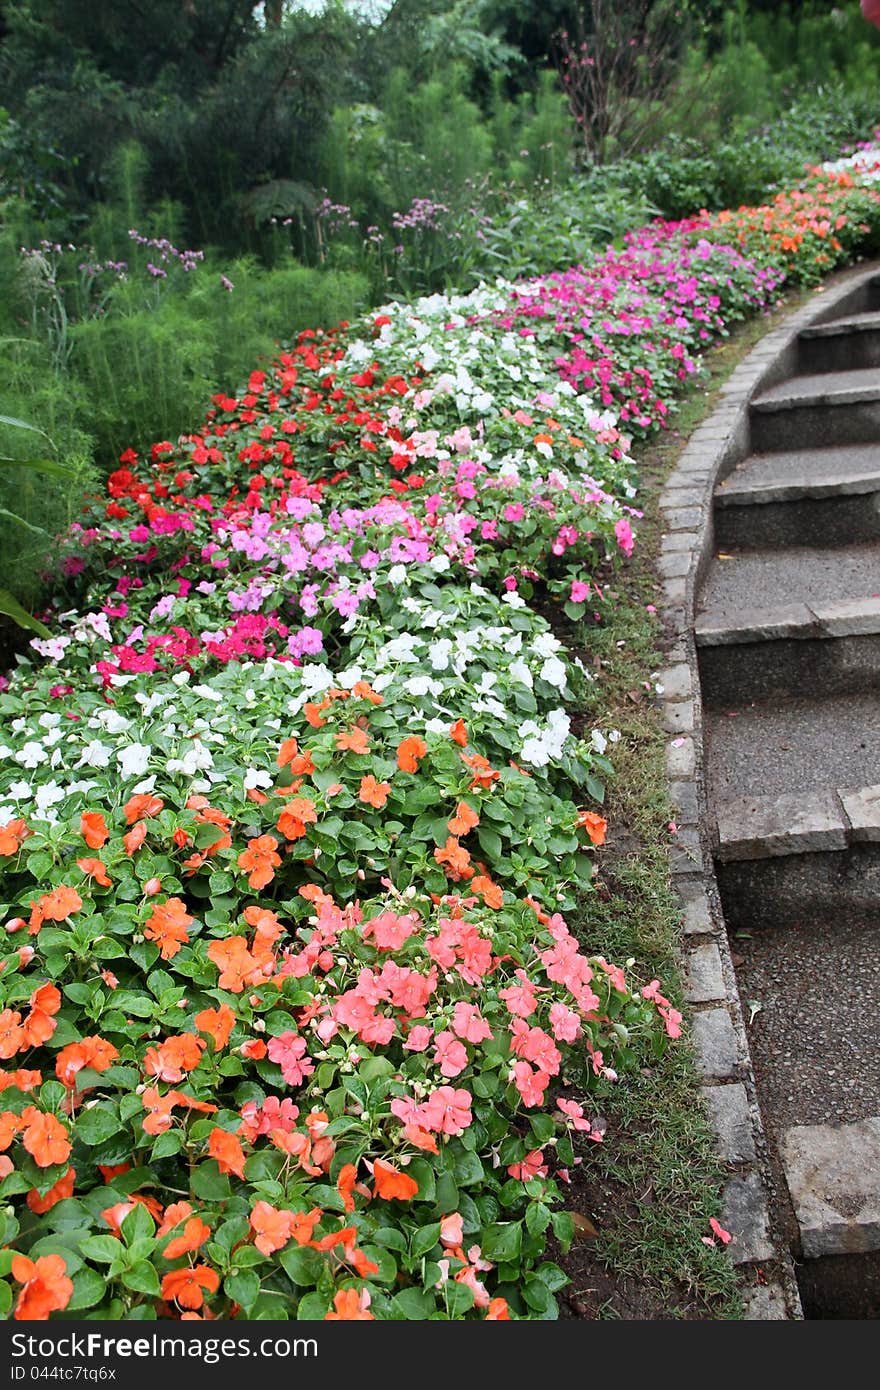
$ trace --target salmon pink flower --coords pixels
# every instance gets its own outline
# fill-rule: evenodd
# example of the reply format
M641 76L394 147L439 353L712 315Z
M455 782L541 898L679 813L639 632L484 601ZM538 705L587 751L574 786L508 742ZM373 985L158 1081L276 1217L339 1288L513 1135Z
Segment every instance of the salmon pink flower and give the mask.
M457 1076L467 1067L468 1061L467 1050L452 1032L445 1030L436 1035L433 1057L433 1061L439 1068L442 1075L451 1079Z

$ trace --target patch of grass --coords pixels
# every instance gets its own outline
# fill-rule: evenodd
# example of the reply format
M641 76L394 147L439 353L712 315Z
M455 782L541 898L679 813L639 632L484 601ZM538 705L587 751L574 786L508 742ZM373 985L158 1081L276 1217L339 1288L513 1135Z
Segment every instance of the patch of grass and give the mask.
M660 978L662 990L681 1007L681 912L669 878L668 853L674 841L665 767L666 734L653 701L652 675L664 664L662 626L648 608L657 602L660 583L655 568L661 532L656 498L691 432L714 408L725 381L739 361L802 297L793 294L773 316L748 324L710 354L702 381L682 402L671 429L639 451L644 515L633 560L613 587L613 622L565 634L596 674L585 719L619 730L620 740L613 750L616 773L607 798L608 845L600 854L594 890L583 899L577 927L589 951L631 964L635 978ZM660 1060L646 1058L618 1084L593 1095L608 1124L606 1143L588 1148L572 1189L572 1205L598 1227L596 1240L575 1246L565 1263L572 1280L567 1302L575 1317L734 1319L743 1316L735 1270L721 1248L704 1245L710 1216L717 1216L725 1170L716 1157L690 1048L685 1039L670 1046Z

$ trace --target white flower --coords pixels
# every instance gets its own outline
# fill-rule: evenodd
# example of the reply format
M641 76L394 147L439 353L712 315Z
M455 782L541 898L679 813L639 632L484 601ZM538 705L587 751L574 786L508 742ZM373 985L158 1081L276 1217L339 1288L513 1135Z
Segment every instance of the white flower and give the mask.
M599 729L593 729L591 735L591 742L594 750L600 755L604 754L606 750L608 742L607 738L603 735Z
M260 788L267 789L272 786L273 780L270 774L264 770L249 767L246 771L244 782L244 787L245 791Z
M61 720L60 715L50 712L46 712L41 714L37 722L41 728L48 729L54 729L60 724Z
M35 768L47 760L47 754L41 743L35 742L27 742L18 753L14 755L15 760L19 765L29 769Z
M130 726L130 721L114 709L107 708L99 712L96 716L99 726L112 735L117 735L126 731Z
M145 775L152 750L149 746L133 742L116 754L122 780L127 780Z
M360 681L365 678L362 669L359 665L355 665L337 673L337 683L340 688L351 690Z
M449 639L443 638L433 644L430 650L430 660L433 669L439 671L446 670L449 664L450 657L452 650L452 643Z
M517 658L509 667L509 674L512 679L523 684L529 689L533 689L533 678L532 673L527 665L521 658Z
M187 671L182 671L174 674L171 679L174 684L178 686L183 686L188 684L190 680L190 673Z
M17 781L10 784L8 794L17 801L22 800L28 800L31 796L31 788L30 784L24 781Z
M157 778L156 774L154 773L138 782L131 790L132 795L152 794L155 790Z
M216 702L222 702L224 698L223 693L205 684L201 684L193 687L193 692L202 698Z
M535 637L532 643L532 648L536 654L543 657L547 657L555 654L560 649L561 643L549 632L542 632Z
M502 596L502 601L510 607L516 609L522 609L526 607L526 601L517 592L507 592Z
M395 587L405 582L407 577L407 573L406 566L402 564L395 564L388 572L387 578L389 583Z
M166 765L166 771L170 774L179 772L186 776L192 777L197 771L204 771L213 767L213 755L196 737L181 759L169 759Z
M421 675L410 678L403 683L404 690L409 694L416 697L420 697L429 693L436 696L442 691L442 684L425 675Z
M451 562L448 556L442 553L438 553L432 557L429 563L432 570L436 573L444 573L450 568Z
M449 727L448 721L437 719L432 719L425 722L425 731L441 735L448 735Z
M67 793L58 783L51 781L37 788L35 800L38 811L45 812L50 807L64 800Z
M560 690L565 689L567 676L565 663L557 657L551 656L544 661L540 673L541 679Z

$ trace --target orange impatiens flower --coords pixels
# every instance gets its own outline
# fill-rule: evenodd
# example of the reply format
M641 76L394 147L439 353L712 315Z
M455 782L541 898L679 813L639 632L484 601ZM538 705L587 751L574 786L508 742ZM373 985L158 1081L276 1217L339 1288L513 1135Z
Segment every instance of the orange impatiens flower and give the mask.
M68 1089L75 1088L78 1073L85 1069L101 1073L105 1071L119 1055L117 1049L108 1041L97 1036L91 1036L74 1043L69 1044L60 1050L56 1057L55 1071L58 1078Z
M363 729L356 727L349 730L340 731L336 736L335 745L338 751L351 751L357 754L364 754L368 752L370 744L368 736Z
M0 1073L0 1092L12 1087L25 1093L29 1093L42 1083L42 1073L37 1070L18 1069L17 1071Z
M9 1148L15 1137L24 1127L24 1122L21 1116L11 1111L6 1111L0 1114L0 1152L4 1152Z
M590 840L594 846L600 846L605 843L607 827L607 820L595 813L586 810L579 812L576 823L577 827L585 830Z
M362 777L358 794L360 801L377 809L381 809L385 806L391 787L389 782L380 782L371 774Z
M14 819L0 827L0 856L8 857L17 854L24 840L32 834L23 819Z
M178 1258L182 1255L196 1251L208 1240L211 1234L211 1229L201 1218L196 1216L187 1220L182 1234L173 1238L164 1249L164 1258L170 1260Z
M13 1315L16 1320L40 1321L47 1320L52 1312L61 1311L66 1308L73 1294L73 1281L67 1276L65 1260L60 1254L41 1255L35 1262L20 1253L12 1257L11 1272L14 1279L23 1285Z
M147 1087L142 1093L141 1097L144 1108L147 1113L143 1123L144 1132L151 1135L158 1135L170 1129L173 1122L172 1110L175 1102L174 1091L162 1096L157 1087Z
M219 1286L219 1275L207 1265L198 1265L173 1271L164 1276L161 1287L162 1296L167 1302L176 1301L180 1307L190 1310L197 1310L203 1306L205 1293L212 1294L216 1292Z
M510 1320L510 1316L506 1300L502 1297L497 1297L490 1300L486 1314L485 1320Z
M218 983L221 988L236 993L241 993L247 984L253 983L261 974L259 963L249 951L244 937L238 935L210 943L207 954L220 971Z
M250 840L246 849L239 854L237 861L239 867L249 872L248 882L251 889L260 890L274 879L274 870L283 863L277 852L279 842L273 835L264 834Z
M471 881L471 889L480 894L488 907L498 911L503 905L503 889L486 875L477 875Z
M480 818L477 812L466 802L459 801L455 816L448 821L448 827L452 835L459 836L467 833L479 824Z
M89 857L77 859L77 865L86 876L93 879L98 884L103 887L111 886L112 881L107 872L106 866L100 858Z
M127 823L130 827L136 822L144 818L156 817L164 807L162 799L154 795L145 793L133 795L123 808Z
M381 1159L376 1159L373 1167L374 1195L384 1199L410 1200L417 1195L419 1189L416 1181Z
M106 842L109 837L109 832L103 814L96 812L86 812L81 815L80 822L80 831L88 847L92 849L100 849Z
M460 754L462 761L473 771L473 777L470 785L471 789L479 787L487 790L500 776L499 772L492 769L490 763L483 755L477 754L470 755L464 753Z
M192 1205L186 1201L180 1201L171 1204L165 1208L161 1222L156 1232L156 1240L161 1239L193 1214Z
M218 1009L204 1009L195 1015L195 1023L200 1032L208 1035L213 1040L215 1051L220 1051L226 1046L235 1022L235 1015L232 1009L227 1005L223 1005Z
M418 772L419 762L428 753L427 745L424 739L418 736L409 736L402 740L397 749L397 765L403 771L413 773Z
M314 802L307 797L296 796L289 801L279 814L277 827L286 840L293 841L303 837L306 832L306 824L317 823L317 812Z
M203 1039L189 1033L169 1037L161 1045L148 1048L145 1054L143 1066L146 1074L167 1082L181 1082L186 1074L200 1063L202 1053L207 1045Z
M333 1310L326 1313L323 1320L375 1320L373 1314L369 1312L371 1297L369 1292L365 1287L359 1291L354 1288L339 1290L334 1296Z
M24 1033L21 1024L21 1013L7 1008L0 1013L0 1059L7 1060L16 1055L22 1048L24 1044Z
M143 821L139 821L124 835L123 842L126 853L130 858L141 847L145 840L147 835L147 829L146 825Z
M304 705L304 714L309 725L314 728L319 728L328 722L321 717L323 711L329 708L332 702L325 698L320 703L308 702Z
M309 776L315 771L315 767L310 750L299 752L298 739L294 737L283 741L276 759L277 766L282 769L286 766L290 767L291 774L295 777Z
M260 1201L254 1203L253 1210L250 1214L250 1227L253 1233L253 1242L262 1255L271 1255L278 1250L282 1250L291 1238L293 1233L293 1212L279 1211L277 1207L272 1207L271 1202ZM309 1235L309 1240L323 1213L316 1211ZM298 1244L302 1245L307 1243L301 1239Z
M22 1025L22 1048L38 1046L47 1041L53 1036L57 1025L54 1017L60 1010L62 1001L60 992L56 986L46 983L34 991L29 1000L30 1010Z
M351 694L356 698L367 699L372 705L379 705L383 703L383 696L374 690L368 682L360 680L354 684Z
M468 740L467 730L464 721L460 718L454 722L449 731L451 738L461 747L466 747Z
M76 1173L72 1165L42 1197L36 1188L29 1190L26 1199L26 1204L31 1211L38 1215L46 1214L59 1202L71 1197L73 1193Z
M48 1167L67 1161L71 1151L71 1144L67 1129L55 1116L41 1111L34 1106L29 1106L21 1113L25 1126L23 1136L24 1146L39 1167Z
M82 908L82 900L77 890L64 885L60 885L35 902L31 901L31 914L29 922L29 934L34 935L38 933L44 921L62 921Z
M240 1178L244 1178L245 1158L241 1143L236 1135L219 1127L215 1127L212 1131L209 1140L208 1155L216 1160L221 1173L231 1173Z
M146 939L154 941L160 946L161 957L165 960L173 959L189 940L188 928L195 919L187 913L183 900L172 896L163 904L155 905L142 933Z
M446 867L447 875L454 881L471 878L475 872L470 863L470 855L467 849L454 837L450 836L443 847L434 848L434 858L437 863Z

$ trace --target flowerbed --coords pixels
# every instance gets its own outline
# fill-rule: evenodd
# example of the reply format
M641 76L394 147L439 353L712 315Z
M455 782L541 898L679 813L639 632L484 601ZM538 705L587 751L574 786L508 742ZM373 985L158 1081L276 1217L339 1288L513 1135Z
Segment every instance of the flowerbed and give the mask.
M564 1275L546 1255L550 1232L563 1249L572 1232L562 1195L571 1170L604 1135L588 1096L680 1031L680 1017L653 980L641 985L577 940L565 920L590 882L614 730L578 730L569 713L590 673L573 659L529 600L555 600L573 620L614 621L606 580L635 544L633 437L660 422L701 350L735 318L769 304L782 278L775 242L760 265L705 219L651 227L591 266L531 284L393 305L356 326L306 334L237 397L218 395L199 433L155 444L146 463L131 450L60 549L73 608L58 607L0 698L6 724L0 792L5 934L0 987L2 1238L0 1296L14 1317L464 1318L553 1317Z

